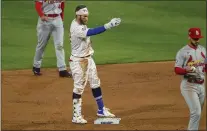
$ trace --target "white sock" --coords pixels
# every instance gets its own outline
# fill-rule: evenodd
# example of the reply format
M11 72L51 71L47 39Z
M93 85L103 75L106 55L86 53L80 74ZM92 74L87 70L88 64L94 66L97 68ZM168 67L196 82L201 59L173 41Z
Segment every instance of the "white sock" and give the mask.
M82 103L82 99L81 98L79 99L73 99L73 116L78 117L76 116L81 116L81 111Z

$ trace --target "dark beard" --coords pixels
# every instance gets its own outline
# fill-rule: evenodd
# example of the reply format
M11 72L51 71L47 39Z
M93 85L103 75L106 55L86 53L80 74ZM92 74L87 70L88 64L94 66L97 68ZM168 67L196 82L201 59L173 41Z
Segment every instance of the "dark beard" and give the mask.
M83 25L85 25L85 24L81 18L80 19L80 23Z
M191 41L191 45L194 45L192 46L197 47L199 43L200 42L192 43Z

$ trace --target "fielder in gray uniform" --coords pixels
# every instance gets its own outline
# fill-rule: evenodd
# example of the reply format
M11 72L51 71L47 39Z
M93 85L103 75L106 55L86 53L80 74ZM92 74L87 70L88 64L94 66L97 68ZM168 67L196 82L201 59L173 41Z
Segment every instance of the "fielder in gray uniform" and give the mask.
M181 86L180 84L181 93L185 100L189 108L190 112L190 118L188 126L188 130L198 130L199 128L199 124L203 107L205 99L205 85L206 59L206 50L203 46L199 45L199 39L204 37L201 34L201 32L200 28L190 28L188 32L189 38L189 44L180 49L177 53L176 58L175 69L175 73L183 76L182 79Z
M57 62L57 66L59 70L59 76L62 77L71 77L71 75L67 70L65 62L65 54L63 46L64 32L63 24L64 8L64 1L62 0L36 0L35 3L35 7L37 12L39 16L37 27L37 31L38 43L36 47L36 50L34 58L33 69L33 73L36 75L42 75L40 71L41 66L43 57L44 51L49 40L51 35L53 36L55 50L56 54Z

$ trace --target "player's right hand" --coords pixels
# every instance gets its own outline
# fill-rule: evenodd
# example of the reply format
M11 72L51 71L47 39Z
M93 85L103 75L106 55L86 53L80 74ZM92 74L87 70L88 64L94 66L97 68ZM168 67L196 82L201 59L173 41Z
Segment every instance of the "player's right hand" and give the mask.
M188 66L185 68L186 72L191 73L192 73L196 72L196 68L193 66Z
M108 23L104 25L105 29L112 29L110 28L115 27L119 25L120 25L121 21L121 19L119 18L112 18L114 19L110 19L112 20Z
M41 19L43 21L48 21L48 17L46 16L42 16Z

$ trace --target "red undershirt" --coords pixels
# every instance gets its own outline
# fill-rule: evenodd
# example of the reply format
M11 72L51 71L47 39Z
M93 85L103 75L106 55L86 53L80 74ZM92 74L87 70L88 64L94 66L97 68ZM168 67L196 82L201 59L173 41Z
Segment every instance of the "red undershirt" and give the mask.
M37 12L40 17L44 16L44 14L41 8L42 8L42 3L41 2L37 2L36 0L35 4L35 8ZM65 3L63 2L61 2L61 4L60 8L62 9L62 13L60 14L63 21L64 17L64 11Z

